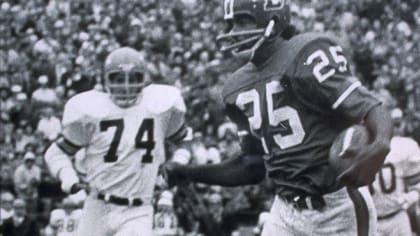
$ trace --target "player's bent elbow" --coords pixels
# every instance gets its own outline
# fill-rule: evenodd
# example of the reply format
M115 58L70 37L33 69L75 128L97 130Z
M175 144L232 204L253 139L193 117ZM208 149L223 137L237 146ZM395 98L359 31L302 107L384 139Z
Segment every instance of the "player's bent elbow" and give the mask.
M56 145L54 141L53 143L51 143L45 151L43 156L44 160L47 165L48 167L50 163L53 159L54 154L56 151L57 146Z
M381 155L378 156L384 156L388 154L390 150L390 141L392 136L393 130L392 120L389 113L384 106L380 105L370 110L365 119L367 128L368 128L372 135L371 140L373 147L373 152Z
M48 165L55 160L56 156L59 156L65 153L59 148L55 142L54 142L50 144L50 145L46 150L44 154L44 159L47 164Z

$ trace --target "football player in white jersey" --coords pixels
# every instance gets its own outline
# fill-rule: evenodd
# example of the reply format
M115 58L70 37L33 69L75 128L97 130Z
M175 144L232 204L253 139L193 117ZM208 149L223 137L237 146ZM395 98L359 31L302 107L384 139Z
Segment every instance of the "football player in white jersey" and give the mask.
M406 210L411 205L418 202L419 196L420 184L418 184L418 179L420 175L420 149L415 140L407 137L399 136L404 134L398 129L399 125L394 125L394 137L391 139L390 152L387 156L383 166L376 176L375 181L369 186L377 210L378 220L378 235L383 236L402 236L411 235L411 228L408 214ZM394 110L393 117L395 112Z
M62 127L61 137L50 146L46 152L45 159L52 175L60 179L62 189L68 193L76 193L82 186L69 157L75 154L80 148L85 148L85 155L79 163L86 172L86 180L89 185L90 192L85 203L77 234L83 236L103 236L110 235L121 236L152 235L153 209L151 203L159 166L165 161L165 153L164 144L166 140L181 141L187 132L184 123L184 116L186 108L180 92L176 87L161 85L148 85L148 79L145 63L140 53L133 49L124 47L114 50L106 59L104 67L104 76L106 92L92 90L74 96L65 105L62 121Z
M68 198L64 198L62 204L62 208L56 209L53 210L50 215L49 225L47 227L46 232L48 233L51 231L50 235L61 236L73 236L75 232L80 218L82 213L81 209L75 209L75 204Z

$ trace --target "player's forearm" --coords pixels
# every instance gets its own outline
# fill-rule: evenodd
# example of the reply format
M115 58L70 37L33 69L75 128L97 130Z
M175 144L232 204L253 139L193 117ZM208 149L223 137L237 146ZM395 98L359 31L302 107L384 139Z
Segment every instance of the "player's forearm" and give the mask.
M63 152L54 142L47 150L44 157L46 163L52 175L60 180L62 184L61 185L63 191L69 193L71 188L74 184L79 182L79 180L75 170L74 169L71 161L68 155Z
M217 164L198 166L185 166L184 172L187 178L195 182L199 182L214 185L229 186L227 187L254 184L256 184L263 180L265 176L265 168L263 160L261 156L251 155L243 155L233 159Z
M369 112L365 120L367 128L368 128L371 134L372 138L371 142L372 152L377 154L376 156L384 158L388 153L390 149L390 140L392 136L392 121L388 111L387 112L383 106L376 106Z

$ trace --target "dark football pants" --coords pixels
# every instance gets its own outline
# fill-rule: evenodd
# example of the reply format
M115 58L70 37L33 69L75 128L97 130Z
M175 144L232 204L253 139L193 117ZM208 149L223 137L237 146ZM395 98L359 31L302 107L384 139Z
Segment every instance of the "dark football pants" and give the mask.
M343 188L335 192L324 195L326 206L319 210L313 210L305 209L301 210L297 209L291 204L278 197L276 197L270 212L271 218L264 225L262 236L276 236L280 235L285 236L324 236L328 235L335 236L376 236L377 226L376 212L374 204L367 187L356 189Z

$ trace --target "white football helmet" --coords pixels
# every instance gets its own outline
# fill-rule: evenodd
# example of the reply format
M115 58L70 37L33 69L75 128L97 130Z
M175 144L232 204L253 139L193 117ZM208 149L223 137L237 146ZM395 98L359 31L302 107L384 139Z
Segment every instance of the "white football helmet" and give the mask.
M134 49L127 47L122 47L113 51L107 56L104 67L105 81L105 88L108 93L110 93L112 99L115 104L121 107L128 107L132 105L136 102L139 95L142 90L148 83L146 72L146 66L142 55Z

